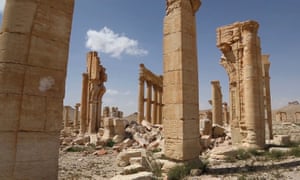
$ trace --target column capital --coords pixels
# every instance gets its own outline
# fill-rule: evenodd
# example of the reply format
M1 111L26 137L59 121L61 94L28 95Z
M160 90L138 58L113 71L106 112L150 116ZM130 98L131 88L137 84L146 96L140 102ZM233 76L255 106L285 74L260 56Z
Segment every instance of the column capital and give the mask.
M247 32L253 33L257 33L259 26L259 25L256 21L250 20L248 21L247 21L241 24L241 28L242 32L249 31Z

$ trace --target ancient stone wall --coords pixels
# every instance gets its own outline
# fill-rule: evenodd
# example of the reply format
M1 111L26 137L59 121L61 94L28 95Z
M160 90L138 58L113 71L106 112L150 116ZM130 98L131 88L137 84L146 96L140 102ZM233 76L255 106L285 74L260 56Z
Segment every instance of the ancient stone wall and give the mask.
M163 59L164 63L163 86L164 93L163 98L163 102L164 106L163 111L163 120L165 143L165 154L167 158L178 160L188 160L198 158L200 153L199 134L199 105L198 82L198 66L196 38L196 19L195 14L200 6L200 0L167 0L166 14L164 19L163 42Z
M138 110L138 122L141 123L144 119L149 122L153 124L162 124L162 111L163 103L162 105L163 85L163 77L161 76L156 75L153 73L142 64L140 64L139 83L139 89ZM145 88L145 84L147 85L146 90L147 88L147 96L145 99L144 94ZM145 113L145 102L146 104L146 116Z
M0 34L0 110L0 179L57 179L58 167L59 134L62 127L62 120L63 100L65 92L66 67L67 65L70 35L74 4L74 0L45 0L41 1L31 0L8 0L5 7Z

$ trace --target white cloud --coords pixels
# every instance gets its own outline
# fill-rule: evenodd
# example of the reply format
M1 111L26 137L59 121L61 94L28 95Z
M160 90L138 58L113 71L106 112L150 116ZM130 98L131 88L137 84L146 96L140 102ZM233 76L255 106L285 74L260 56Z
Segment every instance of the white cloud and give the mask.
M3 14L4 9L6 0L0 0L0 14Z
M107 94L112 96L120 94L119 93L119 91L111 89L108 89L106 92Z
M120 58L122 54L125 54L135 56L140 56L147 55L148 51L143 49L138 46L138 41L127 37L124 35L120 35L116 33L110 29L106 27L105 27L98 31L92 30L88 30L87 35L86 47L92 49L90 50L102 52L108 54L112 57L116 58Z

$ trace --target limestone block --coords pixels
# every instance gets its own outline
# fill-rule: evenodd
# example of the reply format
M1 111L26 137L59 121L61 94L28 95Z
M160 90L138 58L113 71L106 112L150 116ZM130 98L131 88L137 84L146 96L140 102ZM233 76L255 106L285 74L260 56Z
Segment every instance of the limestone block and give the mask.
M27 46L29 42L29 36L22 34L14 33L2 32L2 34L0 34L0 62L11 62L23 64L27 63L27 58L28 48ZM14 51L10 51L9 49L14 49ZM19 53L14 53L17 52Z
M140 149L136 149L138 150L128 150L120 152L117 157L117 165L121 167L124 167L130 164L129 163L130 158L135 157L141 157L142 155L142 151L144 150Z
M97 134L91 134L89 135L90 137L90 143L93 144L98 145L99 142Z
M47 118L46 122L45 131L57 131L62 129L63 128L62 123L63 104L63 100L59 98L54 98L48 97L47 100L47 104L46 108ZM62 108L57 108L60 107Z
M24 91L25 94L33 95L38 96L43 96L59 98L63 98L64 96L65 82L65 78L63 78L65 75L65 71L59 71L48 69L41 68L37 67L28 67L28 69L25 74Z
M166 132L169 134L164 136L167 137L168 137L175 138L173 139L180 138L179 139L183 137L188 139L198 137L200 136L199 127L198 123L199 124L198 120L186 120L176 121L176 119L172 120L174 119L168 121L169 126L165 126L164 128L164 132Z
M205 149L209 147L211 144L211 137L208 135L203 135L205 136L201 136L200 141L200 143L201 147L205 148Z
M213 125L212 132L212 137L216 138L221 136L225 136L225 129L222 127L218 125Z
M129 162L131 165L136 164L142 164L142 159L144 158L140 157L131 157L129 160Z
M14 174L13 173L14 164L13 161L15 157L16 148L15 145L16 133L12 132L0 132L0 145L1 143L0 150L0 179L10 179L7 177L11 177L10 175Z
M6 7L5 12L3 15L3 20L2 24L1 31L10 31L20 33L30 33L32 29L32 25L34 20L35 14L37 7L37 3L34 1L7 1L6 3Z
M152 180L153 178L153 173L151 172L142 171L144 172L139 172L135 174L127 175L119 175L115 176L109 180Z
M123 139L124 138L119 135L116 135L112 138L113 142L118 143L120 143Z
M290 141L291 136L289 135L275 135L273 141L274 144L277 145L287 145L291 142Z
M47 133L31 132L19 132L17 137L18 145L17 143L16 162L15 173L16 179L29 179L33 178L40 179L47 179L45 178L53 179L58 176L56 172L59 170L52 167L57 167L58 161L59 137L59 133L51 133L45 134Z
M1 122L0 131L13 131L17 130L17 125L20 114L19 109L21 102L21 98L23 98L19 95L10 94L1 94L0 92L0 116Z
M1 83L0 89L0 93L4 93L21 94L23 90L24 79L25 71L25 66L21 65L8 64L4 63L3 65L1 62L0 67L0 85Z
M20 120L20 128L21 130L30 131L40 131L44 130L45 125L47 118L47 104L46 97L37 96L33 96L23 95L22 106Z
M212 125L211 120L207 119L201 119L200 122L200 130L202 135L212 135Z
M199 143L200 139L198 136L197 138L191 139L176 139L170 138L166 140L165 141L165 154L167 154L171 157L178 160L189 160L193 159L200 154L201 149Z
M277 152L275 151L279 152L277 151L281 152L286 153L292 149L288 148L276 147L271 147L269 150L269 152Z
M59 61L62 59L67 59L68 57L68 45L64 43L57 42L50 39L43 37L32 36L31 43L31 47L28 58L29 62L28 63L33 66L43 67L43 68L60 70L61 71L65 71L65 69L67 65L67 61L63 62Z
M121 136L119 137L123 137L125 134L125 121L121 119L116 118L116 119L113 120L114 128L114 132L115 134Z
M139 164L135 163L137 164L132 164L128 166L124 167L123 172L122 170L121 174L126 175L136 173L142 171L146 170L145 169L141 164Z

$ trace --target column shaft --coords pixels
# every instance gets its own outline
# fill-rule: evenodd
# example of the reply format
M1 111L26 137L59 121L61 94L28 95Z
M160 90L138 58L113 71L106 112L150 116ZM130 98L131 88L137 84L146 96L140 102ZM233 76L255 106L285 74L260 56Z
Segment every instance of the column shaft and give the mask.
M147 99L146 104L147 102L146 107L146 120L149 122L151 122L151 110L152 94L152 87L150 82L148 80L147 83Z
M87 112L88 98L87 100L88 92L88 75L87 73L83 73L82 76L82 86L81 103L81 112L80 129L80 134L82 134L82 135L86 133L86 128L87 116Z
M144 81L143 79L139 79L139 91L138 106L139 111L138 114L138 122L141 123L144 118L144 98L145 100L144 95Z

